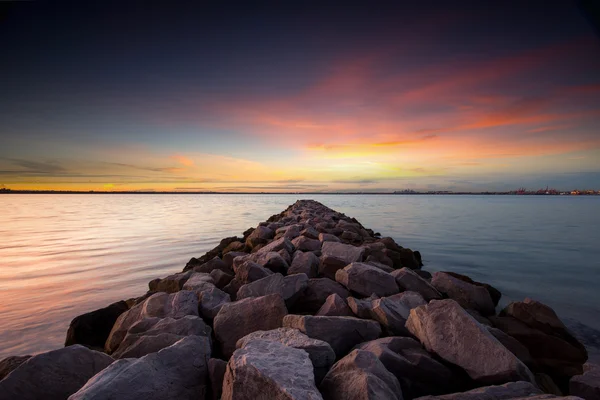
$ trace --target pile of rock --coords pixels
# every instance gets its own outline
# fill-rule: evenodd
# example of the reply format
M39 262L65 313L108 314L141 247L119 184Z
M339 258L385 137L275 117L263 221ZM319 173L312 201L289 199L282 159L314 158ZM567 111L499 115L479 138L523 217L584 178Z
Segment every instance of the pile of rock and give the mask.
M66 348L26 358L11 358L1 362L0 399L273 399L514 399L521 398L544 399L569 394L591 399L599 398L598 371L586 363L587 353L549 307L532 300L512 303L496 315L496 307L501 296L497 289L453 272L422 272L421 255L365 228L357 221L313 201L300 201L240 236L223 239L218 246L201 257L190 259L183 272L149 282L150 292L139 298L119 302L74 319L67 335Z

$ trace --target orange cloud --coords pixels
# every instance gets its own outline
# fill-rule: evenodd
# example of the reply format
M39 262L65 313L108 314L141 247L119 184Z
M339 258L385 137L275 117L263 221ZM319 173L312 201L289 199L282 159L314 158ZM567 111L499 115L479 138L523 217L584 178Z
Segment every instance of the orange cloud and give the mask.
M170 157L175 160L181 164L185 166L190 167L194 166L194 161L182 155L174 155ZM174 170L178 170L176 169L171 169Z

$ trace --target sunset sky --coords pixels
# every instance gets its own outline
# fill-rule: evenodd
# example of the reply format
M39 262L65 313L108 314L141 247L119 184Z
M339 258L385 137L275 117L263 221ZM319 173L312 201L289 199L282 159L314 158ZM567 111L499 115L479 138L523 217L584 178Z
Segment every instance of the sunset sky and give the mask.
M0 4L0 188L25 189L201 191L391 191L404 189L474 191L551 187L561 190L600 189L600 35L582 8L572 1L409 2L412 6L355 5L315 6L320 3L293 2L213 9L195 5L135 6L103 1L74 3L10 2Z

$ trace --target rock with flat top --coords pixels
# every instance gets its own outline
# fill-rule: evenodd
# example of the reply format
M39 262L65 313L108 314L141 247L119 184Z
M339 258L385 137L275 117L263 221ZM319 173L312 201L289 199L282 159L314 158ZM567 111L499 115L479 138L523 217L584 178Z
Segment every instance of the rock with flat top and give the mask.
M463 281L469 283L486 288L492 299L495 307L501 298L502 294L499 290L488 284L479 282L473 280L468 276L449 271L445 271L445 273L450 275Z
M341 357L348 353L353 346L362 342L375 339L379 337L381 333L381 328L378 322L351 317L340 317L292 315L286 315L283 319L283 326L289 328L294 328L299 330L311 338L322 340L330 344L335 352L337 357Z
M292 254L295 250L293 245L289 239L283 236L282 238L271 241L270 243L261 248L258 252L259 253L277 252L281 250L281 249L285 249L288 253Z
M253 400L257 399L304 400L323 400L315 384L312 363L306 351L286 346L278 342L255 339L245 344L243 348L236 350L228 363L223 384L222 400Z
M332 234L326 233L319 233L318 238L321 242L341 242L341 240L336 236Z
M408 268L401 268L390 273L395 279L399 287L403 291L412 291L420 293L427 302L434 299L442 299L442 294L427 281L419 276L416 272Z
M114 362L113 358L105 354L92 350L80 345L74 345L33 356L21 364L4 378L0 383L0 400L64 400L77 391L91 378Z
M242 262L236 269L235 264L237 257L234 261L235 275L238 281L244 284L252 282L273 274L271 270L264 268L255 262L249 261Z
M443 359L464 369L470 377L478 383L487 384L500 384L508 382L521 380L535 382L533 375L525 365L512 353L501 344L487 329L476 321L454 300L433 300L427 305L412 309L406 324L406 328L421 341L427 350L436 354Z
M170 317L175 319L190 315L198 316L198 298L195 292L183 290L176 293L170 294L163 292L159 292L152 295L145 300L120 315L117 319L109 335L105 344L105 351L110 354L117 349L127 333L130 327L143 319L155 317L160 318Z
M319 271L322 275L331 279L335 279L336 271L351 263L363 261L365 253L365 248L331 241L327 241L322 243Z
M360 350L354 350L335 364L327 374L320 385L320 389L325 399L338 400L356 399L365 400L376 400L380 399L391 400L402 400L403 398L401 387L396 377L388 371L375 355L369 352Z
M427 396L419 397L415 400L499 400L512 399L524 397L529 398L532 396L540 395L543 393L530 382L519 381L517 382L510 382L502 385L481 387L469 391L435 396Z
M314 253L310 252L306 252L296 251L294 255L290 268L288 270L288 274L302 273L306 274L308 278L316 278L318 274L319 263L319 259Z
M406 322L409 316L411 309L427 304L427 303L419 293L408 291L391 296L380 298L372 302L372 318L379 322L389 335L397 335L406 336L410 334L405 327Z
M292 240L292 243L296 249L295 250L308 252L309 251L317 251L321 249L321 242L316 239L312 239L305 236L300 236Z
M242 286L238 291L236 298L239 300L250 297L258 297L276 293L281 295L286 303L286 306L291 306L307 287L308 279L305 274L299 274L289 275L285 277L281 274L277 273Z
M214 281L212 277L209 273L193 273L186 282L183 286L183 290L193 291L194 292L199 293L207 289L214 287Z
M466 282L444 272L435 272L433 276L431 284L440 292L459 303L463 308L476 310L484 316L495 314L495 308L491 296L486 288Z
M208 389L208 370L207 365L212 351L207 337L189 336L158 352L149 354L139 359L129 358L118 360L88 381L78 392L71 396L68 400L95 400L106 399L135 400L139 399L150 400L191 400L204 399Z
M358 318L369 319L374 319L373 314L373 302L380 297L373 295L369 297L364 299L359 299L352 297L348 297L347 300L349 306L351 310Z
M353 292L365 297L374 294L378 296L389 296L398 293L399 289L394 277L390 274L377 268L367 264L358 262L354 262L336 272L335 280Z
M354 314L348 305L345 300L338 295L334 293L327 297L327 298L323 305L316 314L316 316L354 316Z
M272 294L267 296L248 298L225 304L214 319L213 326L216 338L221 343L223 353L226 357L230 357L235 350L237 341L243 337L255 331L276 329L282 326L282 319L288 313L283 298L278 294Z

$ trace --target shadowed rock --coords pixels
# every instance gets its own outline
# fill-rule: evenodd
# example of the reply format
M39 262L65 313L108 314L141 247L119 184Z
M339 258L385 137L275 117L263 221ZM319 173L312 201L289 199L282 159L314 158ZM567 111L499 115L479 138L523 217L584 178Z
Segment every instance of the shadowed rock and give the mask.
M359 299L352 297L348 297L347 300L349 306L352 311L357 317L365 319L374 319L373 314L373 302L380 297L373 295L368 298L363 299Z
M337 236L327 233L319 233L318 239L322 242L341 242L339 238Z
M420 397L415 400L499 400L512 399L524 397L530 398L530 396L543 394L542 392L531 383L523 381L512 382L501 385L483 387L464 392L435 396L428 396Z
M464 369L473 380L486 384L496 384L520 380L535 382L534 377L526 366L512 353L507 349L484 327L477 322L453 300L432 300L428 305L415 308L411 310L406 326L409 331L418 338L428 351L433 352L445 360Z
M334 242L328 241L322 243L319 272L330 279L335 279L335 274L338 269L342 268L351 263L363 261L363 259L365 252L365 248Z
M119 301L108 306L76 317L71 322L66 337L65 346L76 344L80 344L94 348L103 349L105 343L118 317L123 313L129 309L127 303L123 301Z
M431 284L439 291L459 303L462 307L476 310L485 316L495 314L495 307L487 289L464 281L444 272L436 272L433 276Z
M316 314L316 316L354 316L354 314L348 305L345 300L335 293L329 295L323 305Z
M276 293L281 295L287 306L291 306L306 288L308 283L308 279L305 274L297 274L284 277L283 275L277 273L242 286L238 291L236 298L239 300L250 297L258 297Z
M211 386L212 398L213 400L217 400L221 398L223 382L228 362L220 359L212 358L208 360L208 373Z
M344 268L337 271L335 276L335 280L353 292L357 293L362 296L369 296L373 294L380 296L387 296L398 293L399 289L394 277L388 273L365 263L353 262Z
M194 336L189 336L168 347L138 359L129 358L118 360L88 381L77 393L71 396L68 400L87 400L108 399L131 400L143 399L148 400L193 400L205 398L208 386L208 362L211 352L209 341L206 337Z
M149 282L149 290L152 291L158 292L160 291L170 293L174 293L182 289L184 284L189 278L193 271L188 271L186 272L178 273L170 275L165 278L159 279L161 278L155 279Z
M570 381L569 386L570 394L581 397L586 400L600 400L600 366L595 364L587 363L584 366L584 374L574 376Z
M294 309L303 312L316 313L325 302L329 295L334 293L343 298L348 297L349 293L347 289L338 283L326 278L316 278L308 280L307 286L302 295L295 301Z
M25 361L0 381L0 400L42 400L63 400L79 390L88 380L115 361L106 354L91 350L81 345L74 345L60 349L36 355Z
M214 282L214 284L217 288L222 289L234 278L234 275L232 274L227 273L217 269L211 271L210 275Z
M323 398L314 384L313 367L307 352L272 341L254 340L249 342L242 348L235 351L228 364L224 379L222 400L231 400L279 399L284 400L318 400Z
M270 229L266 227L259 225L247 238L245 243L247 247L252 248L256 247L258 245L262 244L266 244L269 240L273 238L274 232Z
M4 379L7 375L31 357L29 354L25 356L10 356L0 361L0 380Z
M427 302L434 299L441 299L442 297L441 293L428 282L412 270L407 268L401 268L390 273L395 279L399 287L403 291L412 291L420 293Z
M427 304L427 303L419 293L408 291L391 296L380 298L372 302L372 318L379 322L389 335L408 335L410 334L405 327L406 321L409 316L411 309Z
M238 281L244 284L252 282L273 274L273 272L268 269L264 268L258 264L251 261L247 261L243 262L238 266L236 268L235 264L238 258L235 258L234 263L235 275Z
M469 283L486 288L492 299L495 307L498 303L502 296L500 291L487 283L483 283L472 280L471 278L465 275L459 274L455 272L445 271L445 273L450 275L465 282Z
M304 273L310 278L316 278L318 274L319 263L319 259L314 253L310 252L304 252L298 251L294 253L293 260L289 269L288 270L288 274Z
M219 257L215 257L200 266L192 268L195 272L204 273L210 273L214 270L217 269L227 273L232 273L231 268Z
M312 239L305 236L300 236L291 241L292 243L298 251L306 251L304 252L313 251L317 251L321 249L321 242L316 239Z

